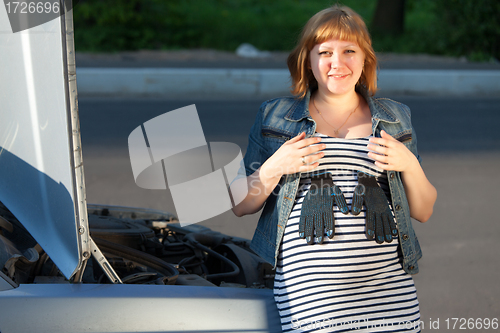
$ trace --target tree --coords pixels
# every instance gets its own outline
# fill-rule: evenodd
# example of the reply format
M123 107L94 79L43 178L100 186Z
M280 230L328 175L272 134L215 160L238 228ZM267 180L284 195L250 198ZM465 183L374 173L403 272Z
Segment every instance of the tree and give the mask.
M394 34L394 35L403 33L404 29L405 5L405 0L378 0L372 23L371 29L374 33L379 34Z

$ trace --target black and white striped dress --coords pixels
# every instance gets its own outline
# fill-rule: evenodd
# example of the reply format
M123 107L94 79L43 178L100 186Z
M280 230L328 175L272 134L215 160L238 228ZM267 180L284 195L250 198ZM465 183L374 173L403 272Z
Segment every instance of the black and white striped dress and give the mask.
M342 214L334 203L335 234L332 240L325 236L323 244L307 245L304 239L299 238L298 229L302 201L310 186L310 178L302 178L291 214L287 223L279 252L274 285L274 297L280 313L283 332L419 332L421 327L419 305L412 277L402 269L402 256L398 250L398 240L396 236L391 243L376 244L375 240L368 240L365 235L365 208L358 216ZM353 139L332 138L321 134L316 135L323 137L322 143L326 143L325 156L321 159L319 169L326 169L333 174L333 182L341 188L350 207L354 188L357 184L357 170L376 176L381 187L388 193L388 186L386 172L376 166L367 155L368 151L367 146L369 138Z

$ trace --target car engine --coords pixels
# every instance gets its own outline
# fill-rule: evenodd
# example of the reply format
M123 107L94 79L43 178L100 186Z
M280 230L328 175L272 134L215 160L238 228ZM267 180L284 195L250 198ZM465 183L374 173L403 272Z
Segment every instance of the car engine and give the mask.
M249 240L225 235L200 225L181 226L174 215L154 210L114 206L88 205L88 221L91 236L123 283L128 284L157 284L255 288L272 288L274 277L272 266L256 255L249 247ZM102 284L111 283L94 256L84 253L86 260L82 268L69 281L64 277L42 248L8 209L0 201L0 265L2 272L18 284L35 283L81 283Z

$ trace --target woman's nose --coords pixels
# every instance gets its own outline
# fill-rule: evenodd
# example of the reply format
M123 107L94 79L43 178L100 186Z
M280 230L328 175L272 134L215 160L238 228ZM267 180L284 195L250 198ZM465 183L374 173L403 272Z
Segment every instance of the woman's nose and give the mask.
M342 61L340 56L339 53L335 52L331 54L330 61L330 66L333 70L334 69L338 68L342 66Z

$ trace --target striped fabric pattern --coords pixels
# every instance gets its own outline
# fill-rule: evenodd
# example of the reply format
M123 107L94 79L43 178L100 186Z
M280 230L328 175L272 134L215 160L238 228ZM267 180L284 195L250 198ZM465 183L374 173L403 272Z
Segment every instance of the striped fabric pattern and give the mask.
M301 181L293 209L288 220L280 247L274 285L274 296L281 318L283 332L419 332L423 324L420 320L419 305L413 280L402 268L397 236L391 243L378 244L373 240L368 240L365 235L365 208L358 216L342 214L334 204L334 212L336 228L333 240L325 236L324 244L307 245L305 240L298 237L298 228L302 201L310 186L310 178L303 177ZM369 137L358 139L339 139L318 134L327 146L319 168L332 173L334 183L340 187L350 205L354 188L357 184L357 170L376 176L381 187L388 193L389 189L385 172L374 165L373 161L367 155L367 146Z

